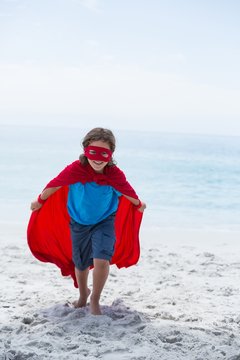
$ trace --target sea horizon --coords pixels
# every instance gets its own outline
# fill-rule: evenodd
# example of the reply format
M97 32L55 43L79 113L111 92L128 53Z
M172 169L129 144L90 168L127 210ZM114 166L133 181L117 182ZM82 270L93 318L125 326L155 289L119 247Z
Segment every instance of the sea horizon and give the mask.
M203 134L191 134L125 130L116 130L112 129L116 137L117 146L115 153L117 164L124 172L141 199L147 203L147 209L144 215L143 226L168 229L184 228L189 229L205 229L225 231L239 231L240 205L238 201L240 193L239 177L240 173L240 144L238 136ZM1 162L1 171L0 180L1 186L0 195L1 203L0 212L2 221L26 221L29 215L30 202L38 195L49 180L57 175L65 166L78 158L82 150L81 141L88 130L77 127L33 125L2 125L0 137L1 152L4 156Z

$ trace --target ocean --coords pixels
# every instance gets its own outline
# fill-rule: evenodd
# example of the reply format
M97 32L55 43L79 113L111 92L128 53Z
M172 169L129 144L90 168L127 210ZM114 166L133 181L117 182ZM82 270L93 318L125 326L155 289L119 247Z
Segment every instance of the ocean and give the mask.
M115 130L112 128L116 136L117 142L115 157L117 164L124 172L141 199L147 203L147 208L143 220L143 226L168 229L196 229L228 231L240 231L240 137L228 136L198 135ZM0 221L10 223L27 222L30 215L30 203L41 191L47 182L61 171L65 166L78 158L81 151L81 140L89 129L68 127L18 126L0 126Z

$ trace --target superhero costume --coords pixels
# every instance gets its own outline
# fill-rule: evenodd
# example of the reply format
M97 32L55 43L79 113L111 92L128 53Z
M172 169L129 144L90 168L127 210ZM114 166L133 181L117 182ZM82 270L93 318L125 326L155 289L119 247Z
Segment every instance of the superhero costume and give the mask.
M73 277L75 288L77 284L72 258L71 241L69 225L70 218L67 209L68 185L80 182L83 184L93 181L100 185L110 185L123 194L138 199L134 190L127 181L123 172L116 166L105 166L103 174L96 173L89 164L84 167L78 159L65 168L61 173L47 184L45 188L48 188L61 186L61 188L51 195L44 204L41 209L32 212L28 225L27 232L27 239L29 247L34 256L40 261L53 263L59 267L63 276L69 276ZM132 203L123 196L119 197L119 204L116 215L115 222L116 241L114 254L111 260L111 264L115 264L119 268L128 267L137 263L140 255L139 236L139 232L142 219L142 215Z

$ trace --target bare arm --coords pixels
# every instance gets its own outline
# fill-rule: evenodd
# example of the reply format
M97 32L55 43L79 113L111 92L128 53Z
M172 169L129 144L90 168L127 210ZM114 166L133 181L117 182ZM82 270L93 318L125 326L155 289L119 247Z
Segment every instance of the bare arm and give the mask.
M127 198L129 201L133 203L133 205L138 206L141 202L141 207L137 209L141 212L143 212L145 210L146 206L146 204L138 199L133 198L129 196L123 194L123 196Z
M45 200L59 189L62 187L60 185L59 187L55 187L44 189L40 195L41 200ZM34 200L31 204L31 210L34 211L39 209L43 206L42 205L38 200Z

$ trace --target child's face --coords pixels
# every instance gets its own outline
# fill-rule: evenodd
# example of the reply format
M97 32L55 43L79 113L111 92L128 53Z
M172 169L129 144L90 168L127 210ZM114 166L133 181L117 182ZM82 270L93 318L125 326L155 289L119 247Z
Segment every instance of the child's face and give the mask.
M107 164L109 160L105 161L101 160L92 160L88 158L88 161L90 165L95 171L99 173L103 173L104 168ZM100 140L96 141L94 141L89 144L89 146L94 146L104 148L108 150L110 150L110 148L109 144ZM104 157L108 158L108 154L103 151L101 151L101 158L105 158ZM94 155L94 150L90 150L90 154Z

